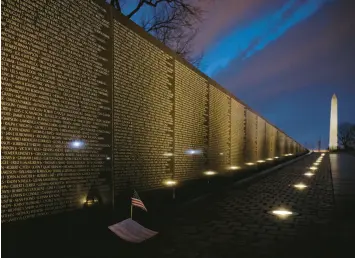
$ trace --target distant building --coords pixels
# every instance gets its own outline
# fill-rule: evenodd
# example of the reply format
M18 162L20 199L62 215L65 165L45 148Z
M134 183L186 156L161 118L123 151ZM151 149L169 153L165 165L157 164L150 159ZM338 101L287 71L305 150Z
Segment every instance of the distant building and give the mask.
M338 149L338 119L337 102L337 98L335 94L333 94L331 101L330 121L330 129L329 146L329 150L333 150Z

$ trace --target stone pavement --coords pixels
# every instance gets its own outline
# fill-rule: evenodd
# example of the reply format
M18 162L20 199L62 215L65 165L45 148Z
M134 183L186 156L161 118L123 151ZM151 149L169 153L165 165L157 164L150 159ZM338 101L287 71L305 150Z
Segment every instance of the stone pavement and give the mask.
M205 258L216 257L314 257L322 251L322 243L318 241L319 234L327 232L328 226L331 221L334 202L329 156L325 156L314 177L307 178L304 174L321 154L312 154L297 162L280 170L257 182L242 188L237 188L227 192L212 196L177 214L170 226L162 228L158 237L143 244L136 246L131 251L131 257L176 257L201 257ZM288 209L299 214L285 219L280 219L266 212L281 207ZM301 191L294 188L293 184L302 182L310 187Z

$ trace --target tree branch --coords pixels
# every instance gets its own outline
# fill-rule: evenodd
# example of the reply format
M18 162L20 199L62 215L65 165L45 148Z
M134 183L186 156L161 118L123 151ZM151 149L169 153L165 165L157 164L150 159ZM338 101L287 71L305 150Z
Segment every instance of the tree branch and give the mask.
M120 2L120 0L111 0L110 4L120 12L122 12Z

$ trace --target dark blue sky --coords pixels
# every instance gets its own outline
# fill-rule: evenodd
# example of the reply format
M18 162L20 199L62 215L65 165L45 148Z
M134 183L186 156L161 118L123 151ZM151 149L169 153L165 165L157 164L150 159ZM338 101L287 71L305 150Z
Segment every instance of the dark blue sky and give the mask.
M206 16L195 42L195 52L204 51L205 54L201 70L214 79L270 121L302 144L308 143L306 147L314 147L321 136L323 148L327 147L329 139L330 102L333 92L338 98L339 122L355 122L355 0L221 0L217 1L205 0L199 2L206 11ZM135 1L127 1L125 8L129 8Z

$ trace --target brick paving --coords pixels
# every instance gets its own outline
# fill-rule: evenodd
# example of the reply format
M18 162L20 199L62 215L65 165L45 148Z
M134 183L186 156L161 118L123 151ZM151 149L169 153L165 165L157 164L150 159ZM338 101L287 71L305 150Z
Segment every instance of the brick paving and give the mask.
M245 187L236 189L212 196L196 203L191 207L178 213L170 225L162 228L158 237L142 245L136 247L134 256L165 257L192 257L196 258L223 257L281 257L307 257L321 250L321 243L311 246L312 250L307 250L309 241L318 242L314 240L327 230L327 226L331 220L334 202L329 158L326 154L314 177L308 178L303 175L320 154L312 154L297 162L280 170L257 182ZM287 208L299 214L282 220L266 212L279 207ZM306 183L309 187L301 191L296 189L292 185L300 182Z

